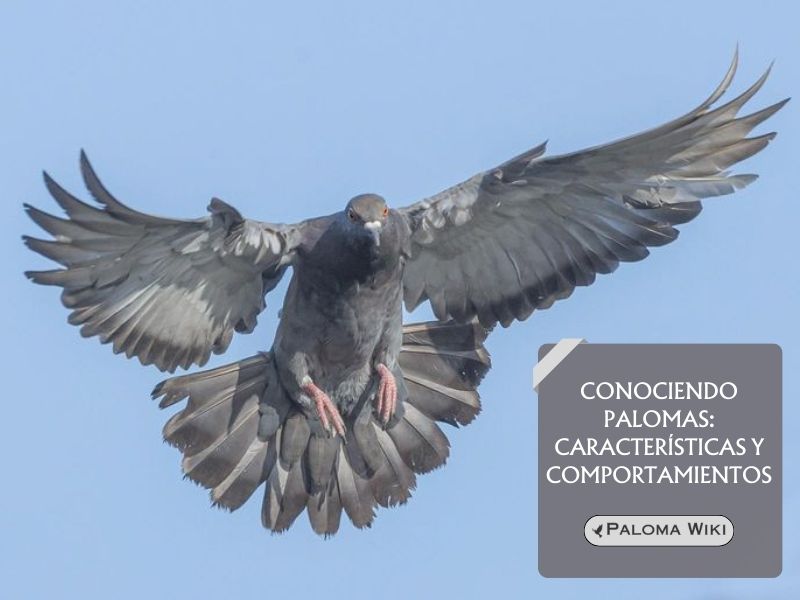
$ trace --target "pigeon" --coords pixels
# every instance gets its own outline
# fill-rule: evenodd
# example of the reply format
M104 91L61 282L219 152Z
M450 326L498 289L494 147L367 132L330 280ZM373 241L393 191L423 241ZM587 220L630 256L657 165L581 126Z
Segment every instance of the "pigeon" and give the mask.
M776 133L747 137L752 130L779 110L788 99L742 117L738 113L763 85L769 70L750 88L725 104L717 104L734 77L737 55L712 96L686 115L643 133L571 154L545 157L545 143L426 199L396 209L378 194L357 195L341 211L289 225L247 220L232 206L214 197L204 218L185 220L148 215L127 207L107 190L82 151L79 163L86 186L97 204L80 201L44 173L45 185L67 218L26 205L27 214L53 239L23 238L29 248L63 267L25 273L35 283L62 287L61 300L83 337L97 337L118 352L169 373L199 365L227 349L235 332L252 333L267 297L291 266L291 276L271 348L252 357L209 370L174 376L157 385L152 394L162 408L181 405L164 426L164 440L181 451L184 476L209 490L213 505L236 511L263 485L262 525L273 532L285 532L305 510L315 533L328 537L339 530L342 511L358 529L372 525L377 509L406 503L416 487L416 476L445 465L450 444L440 425L468 425L482 409L477 388L491 365L484 343L492 327L522 321L625 262L638 261L679 236L676 227L698 216L703 198L729 194L753 182L755 174L730 174L728 168L764 149ZM403 312L429 302L435 321L403 324Z

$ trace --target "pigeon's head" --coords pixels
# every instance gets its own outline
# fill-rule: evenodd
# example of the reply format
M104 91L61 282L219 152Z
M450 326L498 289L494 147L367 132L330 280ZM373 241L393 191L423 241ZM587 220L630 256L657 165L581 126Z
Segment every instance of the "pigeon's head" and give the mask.
M350 226L354 228L361 233L369 236L376 246L380 246L380 238L381 232L389 216L389 209L384 198L376 194L361 194L351 199L345 209L345 216Z

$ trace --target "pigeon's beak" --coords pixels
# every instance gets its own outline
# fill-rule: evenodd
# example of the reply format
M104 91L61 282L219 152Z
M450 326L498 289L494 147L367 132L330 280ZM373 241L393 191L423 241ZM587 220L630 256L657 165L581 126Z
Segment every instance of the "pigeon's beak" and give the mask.
M365 228L371 235L374 243L376 247L380 246L380 236L382 228L382 223L379 221L371 221L363 223Z

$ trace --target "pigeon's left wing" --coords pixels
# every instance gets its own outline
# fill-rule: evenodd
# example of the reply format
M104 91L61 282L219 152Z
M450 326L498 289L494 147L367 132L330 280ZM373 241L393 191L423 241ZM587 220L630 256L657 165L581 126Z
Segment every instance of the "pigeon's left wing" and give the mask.
M411 254L404 273L404 300L409 311L429 299L437 318L464 321L476 315L485 327L498 322L507 325L570 295L576 286L591 285L597 273L611 273L621 261L636 261L648 256L647 247L663 245L678 237L674 225L689 221L701 211L701 198L731 193L753 181L756 175L730 175L727 168L765 148L775 133L747 138L748 132L782 107L786 100L744 117L736 117L740 109L761 88L767 73L739 97L712 110L732 80L737 57L719 87L697 109L658 128L616 142L567 155L543 158L544 144L489 171L480 174L437 195L400 210L412 230Z
M63 265L63 269L25 273L33 282L63 287L62 303L71 310L70 323L81 326L82 336L98 336L103 343L111 342L115 351L138 357L143 364L154 364L161 370L174 371L177 366L204 365L212 352L221 353L228 347L234 331L250 332L256 324L256 317L264 307L264 295L276 286L299 245L320 226L320 219L293 225L276 225L243 219L237 210L217 199L211 200L209 217L191 220L161 218L134 211L116 200L100 182L83 153L80 162L86 186L102 208L89 205L72 196L45 174L46 187L70 218L64 219L25 205L32 219L55 238L51 241L24 237L29 248Z

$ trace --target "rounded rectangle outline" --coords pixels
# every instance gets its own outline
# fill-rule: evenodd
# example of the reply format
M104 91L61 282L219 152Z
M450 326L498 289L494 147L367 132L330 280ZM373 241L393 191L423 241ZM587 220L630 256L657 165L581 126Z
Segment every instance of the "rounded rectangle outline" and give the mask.
M727 546L734 539L735 533L735 527L731 519L724 515L701 515L679 514L660 515L640 514L614 515L600 515L596 514L591 516L585 521L583 530L584 534L584 539L592 546L598 548L721 548ZM725 544L717 545L702 545L672 544L668 545L652 544L631 545L621 544L594 544L586 535L586 527L591 520L597 517L695 517L720 517L726 520L730 524L732 532L729 539Z

